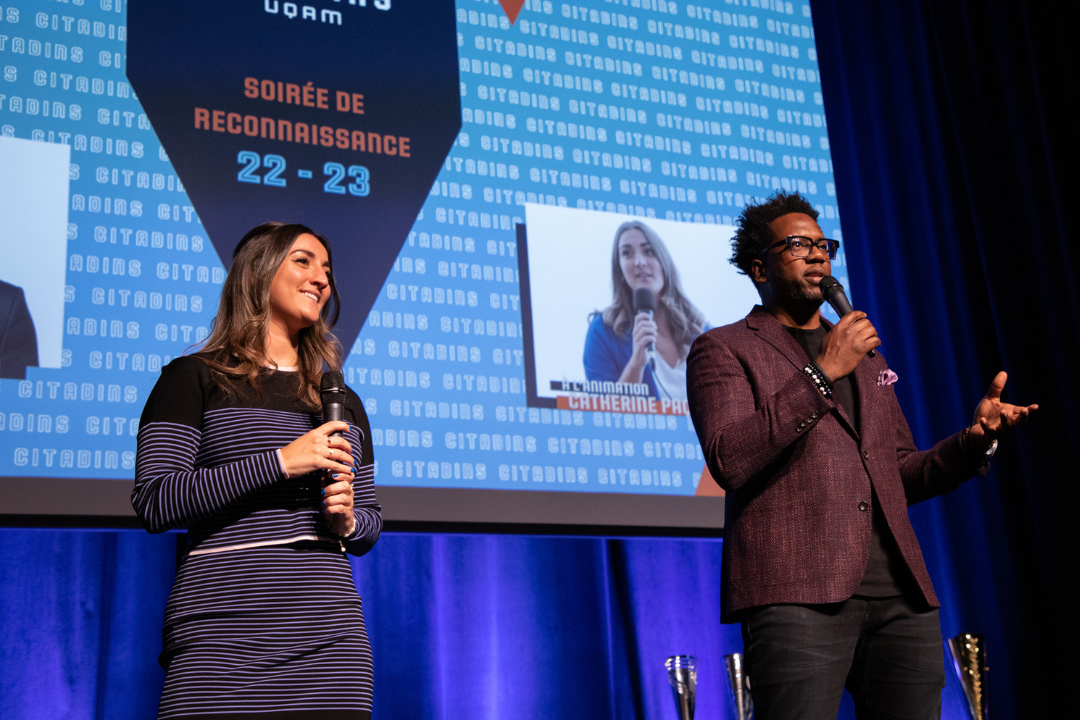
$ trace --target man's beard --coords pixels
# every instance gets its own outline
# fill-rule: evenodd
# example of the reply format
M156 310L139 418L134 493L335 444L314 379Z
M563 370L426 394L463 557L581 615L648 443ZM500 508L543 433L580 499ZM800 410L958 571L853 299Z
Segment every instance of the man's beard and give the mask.
M824 302L817 287L809 288L799 281L793 280L788 282L774 286L775 297L782 307L801 310L812 313Z

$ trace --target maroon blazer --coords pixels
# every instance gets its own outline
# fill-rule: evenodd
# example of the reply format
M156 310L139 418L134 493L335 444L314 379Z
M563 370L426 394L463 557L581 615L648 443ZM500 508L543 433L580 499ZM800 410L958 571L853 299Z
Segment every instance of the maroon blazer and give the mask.
M985 457L962 446L962 432L918 452L891 385L878 383L880 374L888 368L884 357L864 358L855 372L862 433L856 431L843 409L820 393L801 369L807 364L806 353L774 317L758 305L744 320L703 333L694 343L688 357L687 380L690 411L711 475L727 493L722 568L721 620L731 623L734 613L747 608L778 603L820 604L847 600L860 585L868 559L872 529L871 486L876 491L885 520L927 606L939 607L906 506L951 490L974 474L987 472Z

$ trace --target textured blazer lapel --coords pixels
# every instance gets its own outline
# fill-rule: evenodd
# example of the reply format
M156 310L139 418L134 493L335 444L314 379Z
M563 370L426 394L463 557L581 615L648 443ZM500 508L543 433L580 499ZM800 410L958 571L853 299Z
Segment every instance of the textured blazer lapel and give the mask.
M877 391L875 370L870 366L874 363L870 358L864 357L853 374L853 378L856 388L860 419L864 428L868 428L873 421L871 400L873 399L872 394Z
M842 406L838 402L836 409L842 424L857 441L859 438L859 434L852 421ZM862 409L861 402L861 394L859 394L860 410ZM859 387L856 381L856 387Z
M752 330L762 339L774 347L800 371L805 367L807 359L806 354L792 336L786 331L776 318L766 311L760 306L756 306L746 320L748 327Z
M763 340L771 345L785 357L801 372L807 363L806 353L794 338L786 331L778 320L761 306L756 306L746 319L748 328L752 330ZM835 409L842 424L855 438L859 437L857 430L841 405L837 404ZM863 396L862 389L867 386L866 382L859 383L857 376L859 372L867 363L862 361L856 371L856 382L861 412L863 408ZM822 317L822 322L831 330L832 324Z

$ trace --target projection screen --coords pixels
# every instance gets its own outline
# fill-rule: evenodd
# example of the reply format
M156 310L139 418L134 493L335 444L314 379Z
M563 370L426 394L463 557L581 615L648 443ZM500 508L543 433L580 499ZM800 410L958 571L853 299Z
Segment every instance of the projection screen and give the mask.
M800 191L815 205L825 235L842 240L809 4L750 0L696 4L658 0L457 0L248 0L226 3L161 0L74 0L60 4L17 0L0 7L0 345L0 514L9 522L132 524L130 496L140 412L162 366L206 338L234 246L247 229L270 219L305 223L330 238L343 305L337 335L348 352L343 372L370 414L377 465L376 485L391 528L450 524L713 533L723 527L723 499L710 478L671 365L652 383L621 383L611 354L625 341L603 323L620 279L615 232L633 226L666 248L668 273L710 328L741 319L757 300L752 284L728 263L733 224L744 206L779 189ZM832 272L848 287L842 246Z

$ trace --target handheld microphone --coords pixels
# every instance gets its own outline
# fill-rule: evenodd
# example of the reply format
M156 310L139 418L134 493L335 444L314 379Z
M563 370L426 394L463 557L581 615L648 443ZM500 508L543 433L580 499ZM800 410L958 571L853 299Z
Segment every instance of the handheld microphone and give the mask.
M646 313L651 320L654 316L656 307L654 294L649 288L637 288L634 292L633 299L634 309L636 314ZM649 342L647 349L648 360L651 369L655 371L655 342Z
M327 371L322 374L320 386L320 396L322 405L324 422L344 421L344 406L346 399L345 385L342 373L335 371ZM331 436L341 437L343 432L333 432Z
M819 287L821 291L823 299L830 304L840 318L850 313L854 310L847 298L843 287L836 278L830 275L822 278L819 283ZM866 354L870 357L875 357L876 353L873 348Z

